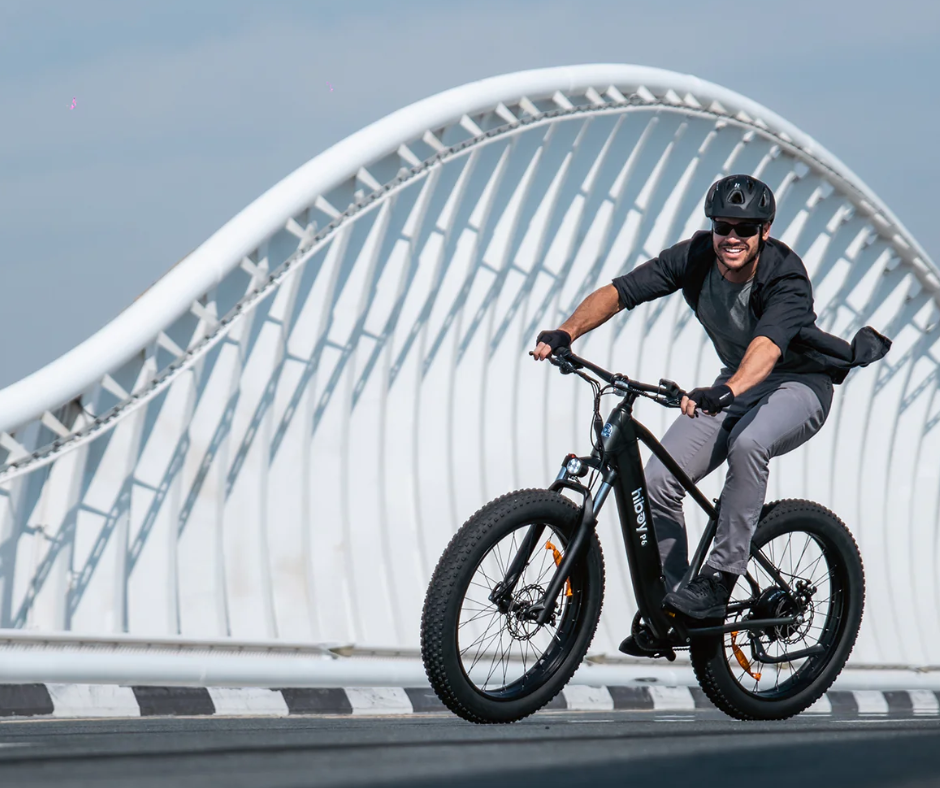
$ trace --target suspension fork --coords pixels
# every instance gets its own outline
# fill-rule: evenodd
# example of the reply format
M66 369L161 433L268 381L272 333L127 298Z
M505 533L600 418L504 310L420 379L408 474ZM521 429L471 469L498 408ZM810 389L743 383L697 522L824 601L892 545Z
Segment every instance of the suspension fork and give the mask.
M566 579L570 576L575 565L585 553L590 539L596 528L597 522L593 500L589 489L583 485L564 480L557 480L549 487L553 491L557 491L564 487L580 493L583 497L581 517L573 535L543 597L529 609L527 618L535 615L535 623L540 626L545 625L553 613L555 601L559 594Z
M496 604L501 613L506 613L508 609L508 601L513 594L519 579L526 565L540 541L545 527L544 523L534 523L528 530L518 550L507 568L503 579L495 585L488 597L489 601ZM567 475L563 464L554 482L564 481Z
M492 602L497 605L500 612L505 613L508 609L507 603L514 591L522 572L540 541L545 528L544 523L534 523L528 530L518 550L507 568L505 576L492 590L488 598Z
M594 503L590 490L583 485L567 480L564 468L549 488L554 493L566 487L582 495L583 501L580 519L542 599L529 607L526 618L542 626L549 620L554 607L554 602L577 562L586 551L590 537L596 528L597 522ZM514 592L519 579L525 567L541 540L546 525L537 522L530 527L506 571L505 577L493 589L488 598L503 612L507 602ZM609 484L603 486L609 490Z

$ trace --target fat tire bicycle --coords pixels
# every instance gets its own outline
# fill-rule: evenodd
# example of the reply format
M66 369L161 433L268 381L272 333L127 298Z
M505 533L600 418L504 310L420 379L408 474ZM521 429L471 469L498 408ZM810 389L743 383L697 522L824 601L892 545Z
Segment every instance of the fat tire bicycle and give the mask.
M594 388L593 449L589 456L566 455L555 481L546 489L526 489L508 493L483 506L457 531L438 562L426 593L421 624L421 653L430 684L443 703L458 716L475 723L514 723L549 704L568 682L582 662L594 636L602 610L605 576L603 554L596 532L597 514L613 490L638 610L630 630L651 654L673 660L677 649L688 649L695 675L706 696L724 713L741 720L785 720L816 703L841 672L854 646L863 614L865 582L861 557L851 533L835 514L815 502L789 499L765 504L753 537L747 571L735 583L724 619L692 621L662 608L666 590L639 449L640 440L667 466L709 519L682 582L687 582L699 573L715 536L720 501L709 501L648 429L632 417L636 399L646 397L665 407L678 408L684 393L673 381L661 380L657 387L610 372L562 348L548 359L564 374L577 374ZM600 417L601 397L610 393L620 397L605 423ZM580 498L578 503L562 494L563 489Z

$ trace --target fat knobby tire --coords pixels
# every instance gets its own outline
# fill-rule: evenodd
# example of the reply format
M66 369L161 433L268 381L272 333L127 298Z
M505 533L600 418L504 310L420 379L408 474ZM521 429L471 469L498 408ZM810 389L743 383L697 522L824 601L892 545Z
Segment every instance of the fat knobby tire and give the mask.
M809 532L822 541L839 565L835 571L841 573L839 580L846 594L844 619L840 622L836 643L830 650L825 665L807 685L794 690L789 696L772 698L757 696L746 691L736 682L728 665L722 636L693 640L690 652L692 664L699 684L712 703L728 715L741 720L779 720L791 717L810 707L828 690L843 668L854 646L862 618L865 590L864 570L856 542L844 524L835 514L819 504L805 500L787 499L765 506L754 536L754 543L761 547L771 539L793 531Z
M457 640L458 619L465 594L476 569L490 549L508 534L527 524L540 522L548 525L568 541L580 517L580 508L560 494L543 489L528 489L507 494L484 506L459 529L445 550L433 574L426 595L421 624L421 650L427 677L437 696L455 714L473 723L504 723L517 721L544 707L562 690L581 663L595 633L602 607L604 584L603 556L596 534L592 536L587 553L572 574L573 584L583 596L578 616L565 648L564 656L555 664L554 673L537 676L530 693L510 699L493 698L477 689L466 676L461 664Z

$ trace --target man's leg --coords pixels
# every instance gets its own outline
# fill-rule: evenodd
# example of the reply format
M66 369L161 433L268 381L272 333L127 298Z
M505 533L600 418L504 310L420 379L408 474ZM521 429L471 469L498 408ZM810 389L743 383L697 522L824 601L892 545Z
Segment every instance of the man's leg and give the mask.
M690 584L666 595L664 603L667 607L695 619L724 617L734 577L746 572L752 536L764 502L770 458L789 452L806 441L821 428L828 414L812 390L804 384L788 381L765 395L731 428L728 443L728 472L722 494L715 544L703 570Z
M654 455L646 465L645 472L654 530L659 547L667 589L674 589L681 580L688 566L688 547L683 508L685 490L674 476ZM715 416L702 415L694 419L682 414L667 431L662 440L662 444L695 483L710 473L725 460L729 431L721 429L726 413Z
M714 569L739 575L746 573L751 541L765 499L770 458L788 453L808 440L824 425L827 413L812 390L807 385L788 381L762 399L731 430L728 446L728 471L721 497L720 516L713 550L706 563Z
M654 455L644 468L655 536L658 543L667 590L676 587L681 580L688 566L688 549L683 509L684 489L673 475ZM667 431L661 442L683 470L696 482L720 465L725 459L729 431L721 428L727 414L723 413L716 416L701 415L697 419L681 415ZM632 656L649 657L656 655L658 645L647 638L630 635L620 645L620 651Z

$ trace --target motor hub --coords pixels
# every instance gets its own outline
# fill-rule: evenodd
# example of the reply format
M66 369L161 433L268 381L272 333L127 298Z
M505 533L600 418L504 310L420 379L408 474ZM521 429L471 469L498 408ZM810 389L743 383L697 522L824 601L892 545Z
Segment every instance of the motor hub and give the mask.
M815 607L812 600L812 595L817 590L803 581L799 580L792 595L788 595L784 590L778 587L771 588L762 592L752 612L753 617L759 619L797 617L794 623L765 630L765 634L773 641L777 640L787 643L794 643L803 639L811 627L815 613Z

